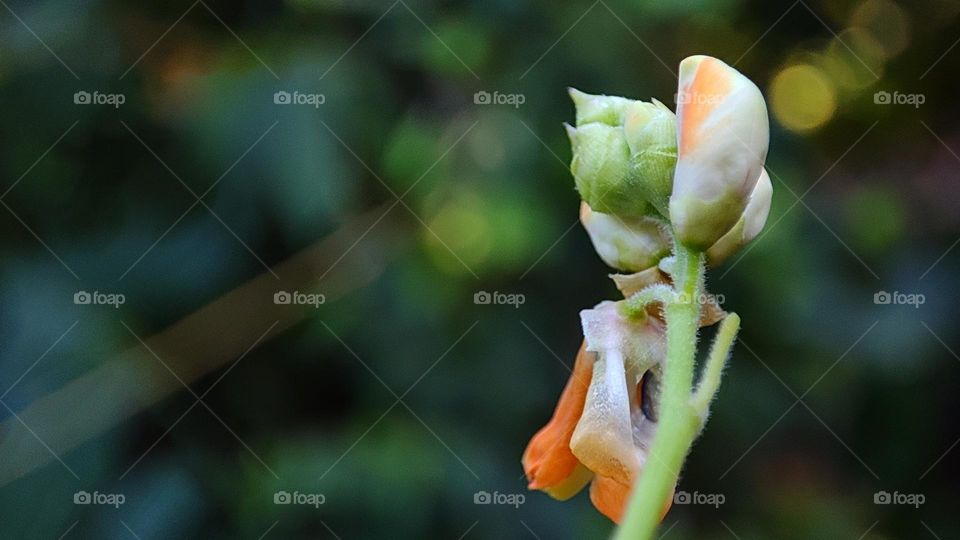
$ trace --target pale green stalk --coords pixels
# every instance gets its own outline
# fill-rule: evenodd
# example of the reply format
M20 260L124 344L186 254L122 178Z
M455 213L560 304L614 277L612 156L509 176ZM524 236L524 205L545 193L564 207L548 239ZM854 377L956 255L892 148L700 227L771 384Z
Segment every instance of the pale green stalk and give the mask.
M735 313L729 313L721 323L705 366L701 374L697 389L692 398L691 403L701 416L702 422L706 421L710 404L718 390L723 369L729 356L730 351L739 329L740 317Z
M652 538L664 508L671 494L686 455L701 426L700 416L690 401L692 387L697 335L700 312L699 298L702 291L703 273L703 254L685 247L678 242L676 246L673 276L676 297L665 306L668 354L662 381L659 425L646 462L629 500L626 517L614 536L616 540L644 540Z
M667 285L661 284L655 284L647 287L635 293L623 302L623 313L629 316L638 316L644 313L648 304L659 302L667 306L671 301L675 300L675 295L673 289Z

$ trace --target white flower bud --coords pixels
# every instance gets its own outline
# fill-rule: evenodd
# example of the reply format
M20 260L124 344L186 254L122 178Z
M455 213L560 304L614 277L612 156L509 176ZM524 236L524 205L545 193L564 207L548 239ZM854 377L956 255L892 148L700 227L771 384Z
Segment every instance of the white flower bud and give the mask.
M734 69L717 59L705 56L692 56L681 62L678 95L677 127L678 137L678 157L670 202L670 217L675 232L682 243L696 249L706 250L733 228L744 211L762 170L769 143L769 127L766 107L762 94L752 82Z
M734 227L707 250L707 260L712 267L720 264L759 235L768 217L772 198L772 185L767 171L764 169L751 195L744 212Z
M633 218L622 218L612 215L592 211L587 202L581 202L580 219L587 232L597 252L605 263L618 270L632 273L656 266L660 259L670 253L671 243L669 236L664 227L658 220L649 217Z

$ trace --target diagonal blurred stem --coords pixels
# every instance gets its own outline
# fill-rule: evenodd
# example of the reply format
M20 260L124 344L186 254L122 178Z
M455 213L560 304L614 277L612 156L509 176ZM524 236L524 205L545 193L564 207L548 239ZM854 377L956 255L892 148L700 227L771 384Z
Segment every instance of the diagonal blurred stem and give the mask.
M676 242L673 278L677 296L665 306L668 348L661 397L661 415L656 434L643 470L633 489L624 520L613 537L617 540L647 540L652 538L675 485L684 460L700 428L700 419L690 402L693 376L703 277L703 255Z
M739 329L740 317L735 313L730 313L724 318L716 335L709 355L701 374L698 386L691 400L691 404L701 417L701 424L705 423L709 413L709 407L718 390L722 373Z
M404 222L386 218L390 208L384 205L354 217L334 233L273 267L278 279L266 271L135 346L105 361L96 368L32 403L17 413L23 423L11 417L0 422L0 487L51 462L55 458L50 452L38 451L39 444L27 426L36 427L53 452L61 455L103 433L169 395L185 389L153 356L152 351L187 385L242 355L274 323L273 330L259 344L315 313L314 307L306 305L275 305L272 295L279 290L320 291L331 302L373 281L405 247Z

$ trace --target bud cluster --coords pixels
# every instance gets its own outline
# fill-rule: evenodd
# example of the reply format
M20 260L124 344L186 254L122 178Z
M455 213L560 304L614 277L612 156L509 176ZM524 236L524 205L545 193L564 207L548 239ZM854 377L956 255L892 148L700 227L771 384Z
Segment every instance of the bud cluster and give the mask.
M581 219L599 255L609 266L632 273L649 268L669 253L673 239L706 255L710 265L718 265L756 237L764 226L773 194L770 179L763 167L769 139L766 105L758 88L739 72L717 59L705 56L692 56L681 62L678 89L678 109L676 115L657 99L646 102L613 96L591 95L571 88L569 92L576 107L576 126L566 126L573 152L571 171L582 200Z

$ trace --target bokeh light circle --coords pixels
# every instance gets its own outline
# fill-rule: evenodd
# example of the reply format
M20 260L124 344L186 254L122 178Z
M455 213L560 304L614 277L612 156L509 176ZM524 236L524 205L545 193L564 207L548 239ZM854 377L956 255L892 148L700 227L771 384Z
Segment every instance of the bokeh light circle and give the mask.
M772 80L770 88L770 102L773 114L777 121L789 130L802 133L815 130L827 123L835 113L837 104L836 91L833 83L820 68L807 64L796 64L783 69Z
M910 38L910 22L908 16L900 6L890 0L866 0L858 6L851 16L851 25L865 30L866 37L872 41L872 45L886 60L899 55L908 45Z

